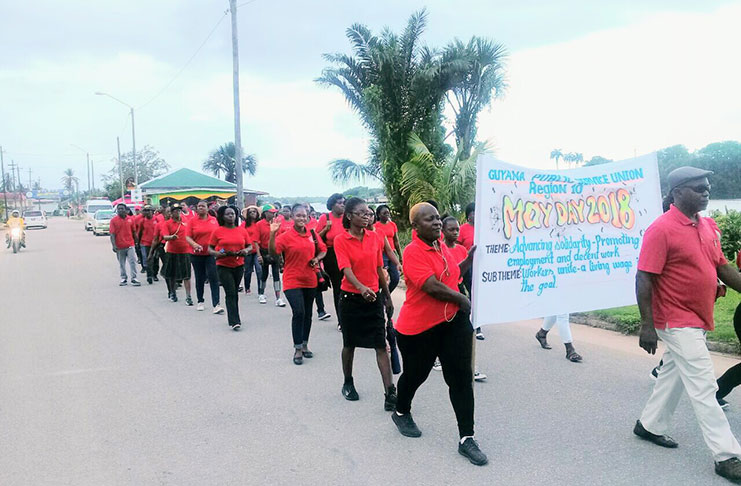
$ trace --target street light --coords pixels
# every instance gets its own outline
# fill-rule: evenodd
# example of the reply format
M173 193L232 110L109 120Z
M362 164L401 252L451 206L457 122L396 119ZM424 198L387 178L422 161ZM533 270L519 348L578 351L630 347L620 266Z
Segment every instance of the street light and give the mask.
M133 161L134 173L135 185L138 190L138 174L136 154L135 133L135 129L134 108L130 105L115 97L107 93L103 92L95 92L95 95L106 96L128 107L130 110L132 126L132 149Z

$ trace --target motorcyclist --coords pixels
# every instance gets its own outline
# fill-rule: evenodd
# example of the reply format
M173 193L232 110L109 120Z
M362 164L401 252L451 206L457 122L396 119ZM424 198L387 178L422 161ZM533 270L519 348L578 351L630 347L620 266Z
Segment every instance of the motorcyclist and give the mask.
M20 217L20 212L17 210L13 210L11 213L11 217L7 220L6 224L10 230L14 228L20 228L21 232L21 245L25 248L25 224L23 218ZM11 231L9 231L6 234L6 243L9 248L11 244Z

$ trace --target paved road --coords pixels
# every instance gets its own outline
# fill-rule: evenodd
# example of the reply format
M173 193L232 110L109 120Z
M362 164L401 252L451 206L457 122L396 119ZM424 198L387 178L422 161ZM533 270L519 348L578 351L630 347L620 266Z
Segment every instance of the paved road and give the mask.
M653 386L648 372L657 360L638 350L634 339L576 325L574 332L578 348L586 358L580 366L565 361L558 345L550 352L541 351L533 337L538 321L489 328L478 350L479 367L489 375L489 382L476 385L477 437L490 458L488 467L475 468L456 453L456 427L441 374L434 372L415 400L414 413L424 437L415 439L401 437L382 408L382 388L371 351L357 352L355 381L362 400L350 403L341 398L340 337L333 320L316 324L310 343L317 356L300 367L291 364L290 310L258 305L255 295L241 298L243 332L230 332L225 318L167 301L164 285L118 288L118 268L107 239L83 232L81 223L51 218L49 230L29 231L29 248L16 255L0 251L0 485L117 485L366 484L637 485L727 485L713 473L712 462L686 398L679 406L674 436L681 443L679 450L665 450L633 438L631 428ZM737 394L731 396L731 426L741 434L741 401ZM736 361L719 358L719 372Z

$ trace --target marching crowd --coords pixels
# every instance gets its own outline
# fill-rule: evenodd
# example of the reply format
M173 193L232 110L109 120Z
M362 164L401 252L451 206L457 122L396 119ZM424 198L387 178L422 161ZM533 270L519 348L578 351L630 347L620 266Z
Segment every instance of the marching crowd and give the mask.
M474 381L476 340L485 338L470 322L475 205L466 206L463 226L453 217L440 215L434 200L417 204L410 209L411 241L402 252L397 228L385 204L372 209L362 199L335 194L327 200L328 213L318 216L309 204L249 206L240 212L235 206L211 207L203 200L192 210L178 203L154 211L149 205L135 216L121 203L110 225L111 243L120 263L121 285L141 285L137 278L137 258L150 285L163 276L170 300L178 302L178 288L184 287L186 304L192 307L191 276L194 271L197 310L205 310L204 287L209 284L213 313L223 315L219 286L224 288L227 321L232 330L240 330L239 292L251 293L252 273L256 274L258 301L266 305L267 279L272 272L275 306L284 307L283 294L292 311L293 364L299 365L314 355L308 346L314 305L321 320L331 317L324 305L323 292L331 288L342 339L341 363L344 379L341 392L346 400L359 400L353 381L353 361L356 348L374 349L384 389L384 405L402 436L418 437L422 434L411 416L413 396L434 368L442 371L459 429L458 452L478 466L489 462L474 438ZM668 174L669 190L664 213L646 229L638 263L636 291L641 318L640 347L654 355L660 338L667 346L661 364L652 372L657 379L651 396L632 432L637 436L662 447L677 448L677 442L667 435L673 413L683 392L688 394L705 440L714 457L716 474L741 482L741 449L722 410L724 396L741 383L741 365L731 368L717 383L704 335L713 328L713 308L719 281L741 292L741 273L725 260L720 245L720 232L714 221L698 214L707 207L710 191L707 171L683 166ZM556 324L569 361L582 362L573 345L567 314L547 317L535 336L541 347L548 350L547 333ZM391 294L399 284L402 267L407 294L395 323ZM741 337L741 304L733 321ZM401 371L395 386L393 375Z

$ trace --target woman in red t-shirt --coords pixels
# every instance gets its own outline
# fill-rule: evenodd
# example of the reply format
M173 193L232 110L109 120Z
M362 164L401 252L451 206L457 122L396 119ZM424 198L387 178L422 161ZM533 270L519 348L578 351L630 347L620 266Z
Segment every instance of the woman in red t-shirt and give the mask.
M155 221L152 243L148 255L147 259L153 275L153 282L159 282L158 274L160 273L160 267L165 265L164 264L166 257L164 250L164 243L161 238L162 236L163 222L171 218L171 212L169 206L165 206L158 209L158 214L153 218ZM169 289L168 291L168 299L170 296Z
M359 396L355 388L352 373L355 347L375 349L377 363L383 382L385 394L384 407L387 411L393 410L396 402L396 390L393 383L390 360L386 350L386 321L384 313L384 304L389 314L393 314L393 306L383 268L383 241L375 232L367 231L369 212L368 206L362 199L353 197L347 201L342 220L343 226L347 231L337 235L334 239L334 249L336 254L338 267L343 273L338 314L342 327L343 339L342 364L344 379L342 394L348 400L358 400ZM379 295L382 289L384 296Z
M381 234L385 235L392 250L397 252L397 260L401 255L401 247L398 236L398 230L397 226L390 218L390 210L387 205L384 204L377 206L375 214L377 220L374 225L377 231ZM389 289L392 293L397 286L400 280L399 266L385 252L384 257L384 265L388 271L390 280L389 285Z
M404 273L407 286L407 297L395 326L397 334L397 343L403 358L403 372L400 378L396 411L391 417L402 435L416 438L422 434L411 416L411 403L416 391L428 377L436 357L440 358L443 372L457 420L460 438L458 451L476 465L483 465L488 461L474 439L474 405L472 363L472 350L473 330L468 316L471 306L469 299L457 289L460 275L470 267L474 250L457 266L454 261L455 257L447 246L439 243L442 224L437 210L429 203L419 203L410 210L410 221L418 236L404 250Z
M251 205L243 210L244 227L250 236L252 242L252 252L245 258L244 275L244 288L246 294L251 294L251 284L253 270L255 274L258 288L258 295L264 295L264 283L261 278L262 274L262 266L263 260L260 251L261 249L259 244L260 236L260 230L258 223L260 220L260 210L257 206Z
M182 220L182 206L178 203L171 205L171 219L161 223L160 233L165 243L166 256L161 273L166 280L171 302L177 302L177 283L182 281L186 292L186 305L193 306L190 281L191 277L191 270L190 255L192 248L187 239L190 229L189 224Z
M336 236L345 232L342 221L345 210L345 197L339 193L335 193L330 196L327 201L327 208L330 212L321 216L318 221L316 229L319 235L325 242L327 246L327 253L323 262L325 270L329 276L333 294L335 309L338 313L338 330L341 329L341 319L338 312L341 287L343 276L337 265L337 260L334 247L334 240Z
M292 333L294 348L293 363L300 366L305 358L312 358L313 354L308 348L308 341L311 329L312 309L316 291L319 262L326 254L326 245L321 242L313 231L309 231L306 227L308 216L306 208L303 204L294 204L291 210L290 220L293 226L281 233L281 223L274 221L271 225L269 248L271 254L277 258L282 255L284 259L283 286L285 295L292 310Z
M235 332L241 328L241 322L238 305L238 289L244 275L244 257L250 254L252 248L249 235L245 229L239 225L238 218L239 211L233 206L222 206L217 213L217 221L220 226L213 231L209 245L209 253L215 258L219 280L225 291L225 298L227 310L228 324Z
M220 303L220 295L219 282L214 257L209 254L208 248L212 233L218 226L216 219L208 214L208 203L204 200L197 202L195 214L189 222L190 228L190 235L186 238L194 250L191 259L192 266L195 273L195 281L197 301L197 310L202 312L205 308L204 303L204 290L206 278L209 282L213 309L213 314L223 314L224 310Z

